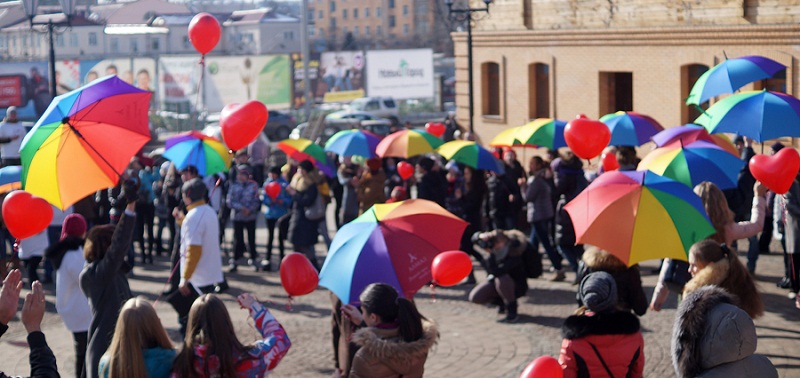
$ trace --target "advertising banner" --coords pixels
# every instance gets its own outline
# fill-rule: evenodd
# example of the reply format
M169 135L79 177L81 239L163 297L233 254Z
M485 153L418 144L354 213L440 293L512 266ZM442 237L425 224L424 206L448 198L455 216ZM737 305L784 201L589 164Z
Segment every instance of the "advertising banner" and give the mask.
M292 108L301 108L305 104L304 91L304 72L302 54L298 53L291 54L293 73L293 99ZM309 80L313 102L321 102L323 98L315 96L314 88L318 86L319 75L320 57L318 53L312 53L309 59Z
M367 69L367 95L372 96L389 96L398 99L407 99L430 98L434 97L434 82L433 55L431 49L410 49L406 50L384 50L367 52L367 59L370 63Z
M350 101L356 98L363 97L365 88L364 71L366 64L364 53L360 51L343 51L339 52L326 52L321 54L320 63L319 74L322 80L318 80L317 86L313 89L315 97L322 97L324 102L339 102Z
M5 117L6 109L12 105L18 108L18 117L23 120L35 121L42 115L51 101L48 62L23 62L21 63L6 63L0 64L0 117Z
M186 56L184 57L163 57L159 59L158 96L162 110L187 114L194 110L196 105L199 101L199 84L201 71L198 58L193 56Z
M289 108L292 102L292 90L291 61L288 55L267 55L265 56L206 57L207 72L206 79L206 107L209 112L220 112L225 105L232 103L240 103L252 100L257 100L265 104L269 109L284 109Z

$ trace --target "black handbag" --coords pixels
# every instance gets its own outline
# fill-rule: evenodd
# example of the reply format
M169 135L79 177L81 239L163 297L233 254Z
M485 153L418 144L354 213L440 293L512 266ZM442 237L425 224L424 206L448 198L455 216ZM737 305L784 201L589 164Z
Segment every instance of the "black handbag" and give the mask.
M166 300L176 311L180 317L184 317L188 315L190 311L191 307L196 299L200 297L200 292L189 282L190 291L189 295L184 296L179 290L175 290L171 293L167 295Z
M667 265L667 270L665 275L664 282L668 289L678 294L682 294L684 286L692 277L688 270L689 268L689 263L685 261L670 259Z

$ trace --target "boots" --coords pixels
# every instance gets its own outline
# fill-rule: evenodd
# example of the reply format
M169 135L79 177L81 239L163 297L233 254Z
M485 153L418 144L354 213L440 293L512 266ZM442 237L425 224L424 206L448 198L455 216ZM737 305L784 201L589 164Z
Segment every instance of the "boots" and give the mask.
M556 273L554 277L550 279L550 281L555 282L557 282L564 281L566 277L565 275L566 269L562 268L555 271L555 273Z
M518 303L516 300L512 302L505 304L506 310L506 315L504 319L499 320L499 322L506 323L515 323L518 319Z

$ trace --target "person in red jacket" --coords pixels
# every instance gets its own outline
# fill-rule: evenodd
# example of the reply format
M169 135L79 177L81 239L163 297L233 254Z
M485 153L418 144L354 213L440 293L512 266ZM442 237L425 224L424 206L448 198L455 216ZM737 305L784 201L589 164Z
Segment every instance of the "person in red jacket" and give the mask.
M617 290L614 278L608 273L601 271L589 274L582 279L579 289L579 295L584 306L577 310L576 314L567 318L561 330L563 339L559 362L562 366L564 378L587 377L642 377L645 359L643 338L637 316L627 311L620 311L617 307Z

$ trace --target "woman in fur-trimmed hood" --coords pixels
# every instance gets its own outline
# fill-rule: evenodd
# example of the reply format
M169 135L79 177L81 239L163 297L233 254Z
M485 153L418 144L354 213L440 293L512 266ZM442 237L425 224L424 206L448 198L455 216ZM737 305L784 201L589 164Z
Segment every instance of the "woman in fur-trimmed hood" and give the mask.
M750 317L754 319L763 315L764 307L761 296L752 277L734 252L730 250L723 244L719 244L710 238L692 245L689 254L690 272L693 277L684 287L684 297L706 285L712 285L720 287L741 299L740 306Z
M353 334L352 342L360 347L353 359L349 378L391 378L396 377L415 378L424 376L424 367L429 351L437 341L439 335L435 324L420 315L413 302L399 296L392 286L381 283L368 285L360 296L362 312L350 304L343 307L343 314L354 323L363 327Z
M754 354L757 346L757 337L753 320L738 306L739 299L721 288L716 286L702 286L686 296L679 306L673 331L671 348L673 367L678 378L691 377L752 377L767 378L778 377L777 370L765 356Z
M616 282L618 291L618 306L624 310L631 310L637 315L641 316L646 313L648 304L645 292L643 291L640 270L638 264L628 267L617 257L607 252L596 247L590 247L585 251L579 264L579 268L576 281L580 282L584 277L590 273L598 271L603 271L607 272L613 276ZM584 305L580 300L580 293L577 293L578 305Z

